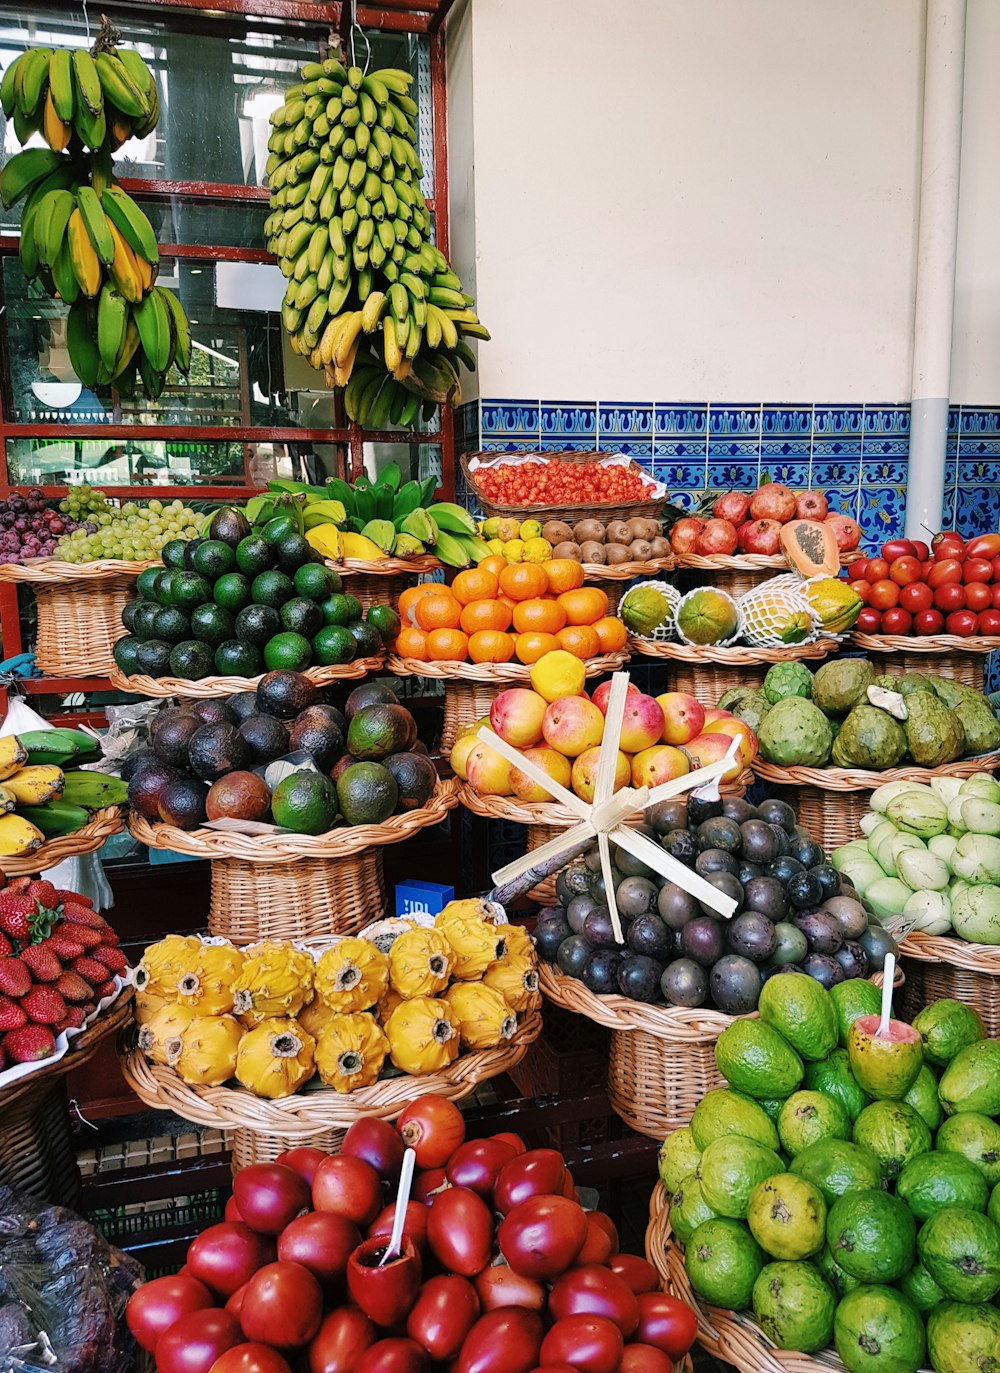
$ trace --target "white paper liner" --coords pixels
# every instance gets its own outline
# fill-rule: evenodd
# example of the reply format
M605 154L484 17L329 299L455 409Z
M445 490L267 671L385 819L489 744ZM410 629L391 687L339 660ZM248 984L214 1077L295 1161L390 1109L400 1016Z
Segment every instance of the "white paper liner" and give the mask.
M116 1000L122 990L131 980L131 970L128 970L124 978L116 975L114 979L115 985L115 992L101 1000L93 1013L85 1022L83 1027L65 1030L56 1036L54 1053L46 1058L28 1063L16 1064L0 1071L0 1090L39 1070L44 1069L61 1060L70 1049L72 1041L93 1024L101 1014L106 1009Z

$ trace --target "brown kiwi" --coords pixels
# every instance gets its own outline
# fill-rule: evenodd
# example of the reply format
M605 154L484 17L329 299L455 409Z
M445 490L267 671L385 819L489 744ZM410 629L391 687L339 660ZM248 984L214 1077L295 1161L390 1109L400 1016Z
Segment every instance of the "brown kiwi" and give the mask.
M635 539L631 545L630 550L631 558L636 561L646 561L652 557L652 546L650 542L642 539Z
M553 548L552 555L553 559L569 559L575 561L582 561L582 554L580 546L575 542L568 540L560 543Z
M559 544L573 541L573 531L571 526L564 521L556 520L550 520L544 523L541 536L554 546Z
M637 539L647 541L661 533L658 522L637 516L629 519L628 524L631 535L633 541Z
M581 545L587 542L597 542L603 544L606 536L605 527L601 521L592 519L586 519L578 522L574 527L573 532L574 539Z
M614 520L607 523L605 540L607 544L611 544L628 546L632 541L633 536L629 528L628 522L624 520Z
M611 566L628 562L633 560L633 555L630 546L620 543L608 543L604 546L605 560L606 564Z
M605 550L605 544L594 541L586 541L580 547L582 562L604 565L606 561Z
M672 552L672 548L668 539L661 536L650 541L651 551L652 558L662 558L670 556Z

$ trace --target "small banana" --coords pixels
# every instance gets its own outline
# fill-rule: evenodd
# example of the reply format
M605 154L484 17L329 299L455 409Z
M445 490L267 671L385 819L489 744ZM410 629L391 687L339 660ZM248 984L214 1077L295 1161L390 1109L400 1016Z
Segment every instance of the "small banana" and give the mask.
M20 856L32 852L42 844L45 837L41 830L29 821L15 814L5 814L0 817L0 857Z
M69 217L66 234L70 257L74 273L83 294L89 297L95 297L101 289L102 275L102 266L88 234L81 214L78 208L74 208Z
M4 781L4 785L14 795L18 806L29 806L39 805L51 800L57 799L62 795L65 783L64 773L59 767L52 765L27 765Z

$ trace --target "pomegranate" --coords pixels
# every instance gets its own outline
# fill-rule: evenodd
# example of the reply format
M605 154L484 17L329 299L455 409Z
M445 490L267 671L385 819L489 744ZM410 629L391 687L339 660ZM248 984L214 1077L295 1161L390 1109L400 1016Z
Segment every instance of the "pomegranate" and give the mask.
M718 519L727 520L737 527L747 520L750 506L750 496L746 493L735 491L730 491L719 497L713 505L713 515Z
M684 517L676 522L672 527L670 533L671 546L676 553L690 553L694 551L697 539L706 522L698 517Z
M720 519L712 519L707 522L695 541L694 552L703 556L722 554L732 555L737 550L737 535L735 526L728 520Z
M859 525L853 518L839 514L830 514L825 521L833 531L838 547L842 551L850 551L859 547L863 533Z
M829 509L827 499L821 492L811 490L799 494L796 501L794 514L795 518L822 522L826 519Z
M757 519L743 524L738 531L738 541L740 550L746 553L754 554L773 555L779 553L781 524L775 519Z
M797 495L788 487L780 483L769 482L760 487L751 498L749 511L751 518L756 520L771 519L783 524L789 521L795 516Z

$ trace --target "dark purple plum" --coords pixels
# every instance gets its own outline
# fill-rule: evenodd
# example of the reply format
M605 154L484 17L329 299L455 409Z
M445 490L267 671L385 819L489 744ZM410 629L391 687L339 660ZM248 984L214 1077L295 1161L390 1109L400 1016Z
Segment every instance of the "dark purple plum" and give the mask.
M681 930L686 923L700 914L700 906L693 896L677 884L668 881L659 891L657 905L660 916L666 925L673 930Z
M741 850L742 838L740 827L735 822L720 815L711 818L699 824L695 832L695 839L699 851L715 848L721 848L733 854L739 854Z
M779 842L774 827L759 819L751 819L744 822L740 827L742 838L742 855L744 859L763 866L772 861L778 856Z
M787 854L782 854L772 862L765 866L765 875L775 878L783 885L787 884L791 877L805 871L803 865L796 859Z
M576 860L558 874L556 881L556 896L565 907L573 897L588 892L589 871L581 860Z
M695 863L695 871L706 877L715 872L728 872L734 876L738 873L739 864L734 854L724 849L710 848L702 851L698 856Z
M624 955L616 949L597 949L592 952L584 963L580 978L586 987L596 995L610 995L619 991L617 976Z
M652 1002L658 1000L660 993L660 983L664 968L663 963L651 957L639 954L629 954L620 964L617 970L618 988L623 995L642 1002Z
M781 826L773 825L771 827L774 834L777 846L778 856L785 856L790 854L790 839L786 831Z
M577 896L572 897L565 908L565 917L573 933L580 934L584 933L584 923L588 915L598 908L606 909L587 892Z
M564 917L560 914L546 916L536 922L533 933L539 955L548 962L554 962L561 944L573 934Z
M825 857L822 847L808 835L799 835L791 837L790 852L809 870L825 862Z
M603 949L614 948L618 944L613 927L610 912L606 907L596 907L587 916L584 922L583 935L594 949Z
M763 875L763 868L757 864L744 860L739 863L736 875L744 887L751 879L759 877Z
M606 904L607 896L603 872L590 872L588 879L588 891L599 901ZM618 887L623 879L622 875L612 864L611 875L614 890L617 891Z
M829 862L821 862L809 870L819 880L823 891L824 900L837 897L841 891L841 876Z
M792 875L785 884L788 898L792 906L800 910L813 910L823 901L823 894L821 885L818 879L811 873L804 871Z
M723 922L708 916L700 916L686 923L680 933L680 949L683 954L705 967L710 967L722 957L725 951L725 936Z
M767 962L773 954L776 944L775 925L764 915L754 910L741 914L730 921L727 927L728 946L731 952L749 960L756 964Z
M661 991L666 1001L672 1005L693 1008L703 1005L708 995L709 981L707 970L697 962L689 958L679 958L668 966L661 977Z
M833 955L845 973L845 979L867 978L870 966L868 956L862 945L855 941L848 941Z
M677 829L686 829L688 822L688 806L686 801L677 799L658 802L645 811L646 820L656 834L661 836Z
M793 833L796 823L796 816L792 807L785 802L774 798L768 798L758 804L757 808L762 819L772 824L780 826L788 833Z
M793 924L806 936L811 952L833 955L840 949L844 941L841 933L834 918L823 910L816 910L795 914Z
M753 817L755 808L742 797L734 797L728 796L723 798L723 816L734 821L740 825Z
M728 954L718 960L711 969L709 983L712 1000L719 1009L727 1014L740 1015L748 1014L757 1008L763 981L759 970L754 963L747 959L734 954Z
M854 898L846 895L836 895L824 901L822 909L832 915L841 933L847 940L858 940L868 927L868 916L862 904Z
M743 903L744 895L742 886L733 874L725 872L713 872L704 879L711 885L735 902L735 909L739 910ZM698 903L706 914L716 914L715 909L703 900Z
M895 955L898 951L896 942L887 931L870 923L868 928L858 939L868 956L871 970L878 971L882 969L886 955L891 952Z
M619 847L612 847L611 854L613 865L628 878L633 877L655 881L657 874L653 869L624 849ZM651 838L655 841L656 835L646 835Z
M658 889L653 882L642 876L628 876L618 886L616 892L616 900L619 911L623 914L633 918L656 910L658 894Z
M813 978L829 990L833 986L845 980L845 974L843 969L834 957L828 954L812 952L802 962L801 971Z
M688 822L690 826L697 827L705 821L723 815L723 802L720 796L715 799L691 793L687 802Z
M634 953L665 961L669 956L674 946L673 933L656 914L646 913L635 918L628 930L625 942Z
M602 865L599 847L595 845L584 854L582 860L590 874L602 872Z
M561 943L558 949L556 962L563 973L572 977L579 978L585 963L593 951L592 947L582 935L572 935Z
M698 854L698 850L694 835L686 829L671 830L661 838L660 843L665 852L678 861L688 866L693 866Z
M747 908L759 911L775 922L784 918L789 910L789 902L783 885L777 878L767 875L752 878L744 887L744 900Z

